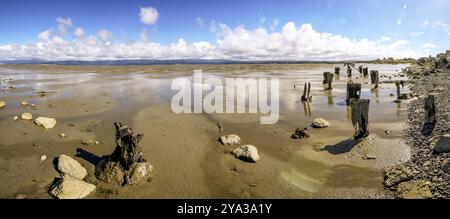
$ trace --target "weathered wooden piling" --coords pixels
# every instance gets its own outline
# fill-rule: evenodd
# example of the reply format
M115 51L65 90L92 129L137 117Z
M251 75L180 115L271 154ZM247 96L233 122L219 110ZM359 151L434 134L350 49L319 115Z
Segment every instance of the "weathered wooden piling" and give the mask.
M351 99L351 112L352 124L355 128L354 140L358 140L363 139L369 135L368 127L369 121L369 108L370 100L368 99Z
M311 84L308 82L309 83L305 83L302 97L301 98L302 103L304 101L308 101L312 100L312 97L310 95Z
M433 124L433 126L436 122L436 112L435 103L435 99L434 95L428 95L428 96L425 100L425 106L424 104L425 114L425 124Z
M360 98L361 90L361 84L359 83L347 83L347 89L346 100L346 104L349 105L351 99L358 99Z
M361 64L358 69L360 74L364 73L363 72L363 66Z
M363 70L363 76L366 77L368 76L368 67L364 67Z
M351 78L352 76L352 68L349 66L347 66L347 77Z
M379 72L376 70L371 70L370 72L371 84L375 84L374 88L372 89L378 89L379 83Z
M330 72L324 72L323 75L324 77L323 84L328 84L327 88L324 89L326 90L332 89L332 84L334 76L335 75Z
M340 73L340 67L335 67L334 71L335 69L335 75L337 75L337 77Z

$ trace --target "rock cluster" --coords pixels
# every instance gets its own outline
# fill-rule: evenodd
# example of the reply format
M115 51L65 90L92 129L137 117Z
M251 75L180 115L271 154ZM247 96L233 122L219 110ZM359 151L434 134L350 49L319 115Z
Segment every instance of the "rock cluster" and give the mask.
M291 138L294 139L299 139L308 138L310 137L310 133L307 130L307 128L302 129L298 128L297 128L294 133L295 134L292 134Z
M83 181L83 180L87 174L86 170L79 162L72 158L66 155L60 155L58 159L57 158L56 170L60 173L61 177L56 179L49 189L49 193L52 197L60 199L80 199L85 197L91 193L96 189L95 185Z

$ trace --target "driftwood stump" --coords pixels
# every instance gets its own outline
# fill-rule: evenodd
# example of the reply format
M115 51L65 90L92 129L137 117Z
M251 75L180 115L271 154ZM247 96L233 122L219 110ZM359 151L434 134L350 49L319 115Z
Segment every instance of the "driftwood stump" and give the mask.
M337 75L337 77L340 73L340 67L335 67L334 71L335 69L335 75Z
M351 78L352 76L352 68L349 66L347 66L347 77Z
M153 168L144 157L141 147L137 144L142 140L143 136L142 134L134 135L132 129L119 122L120 123L114 123L116 131L115 136L116 147L113 153L105 159L101 161L96 165L95 176L100 180L108 183L120 185L133 184L140 184L151 180L151 176Z
M364 73L363 72L363 66L361 64L358 69L360 74Z
M355 128L354 140L358 140L363 139L369 135L368 127L369 113L369 108L370 100L368 99L353 99L349 102L351 102L351 112L352 124Z
M332 89L332 84L334 76L331 72L324 72L323 75L324 77L323 84L328 84L327 88L324 90L328 90Z
M302 103L304 101L311 101L312 99L312 97L310 95L311 84L308 82L309 83L305 83L302 97L301 98Z
M371 84L375 84L374 88L372 89L378 89L379 83L379 72L376 70L371 70L370 72Z
M363 70L363 75L364 77L368 77L368 67L364 67Z
M349 105L351 99L358 99L360 98L361 90L361 84L359 83L347 83L347 89L346 100L346 104Z

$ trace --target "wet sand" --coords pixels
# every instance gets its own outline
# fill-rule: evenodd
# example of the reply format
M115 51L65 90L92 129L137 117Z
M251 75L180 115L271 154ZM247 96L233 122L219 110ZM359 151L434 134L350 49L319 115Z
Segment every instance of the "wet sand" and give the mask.
M48 187L58 175L53 166L52 160L62 154L73 156L89 171L86 181L96 184L98 189L87 198L385 198L382 169L394 163L402 163L409 158L409 149L404 140L406 125L407 102L393 103L396 86L391 83L382 83L378 92L371 91L370 79L364 79L354 70L353 81L363 83L362 98L370 98L370 136L360 144L354 145L350 139L353 134L349 110L345 105L345 86L347 78L343 67L339 79L335 78L332 91L323 91L322 76L323 71L333 71L335 64L307 64L285 65L204 65L108 66L0 65L0 74L12 77L17 88L1 90L0 99L8 104L0 112L0 198L13 198L22 193L29 198L50 198L47 192ZM260 114L174 114L170 106L171 97L178 91L170 91L171 80L177 77L192 77L194 69L203 69L204 77L213 76L222 79L226 77L280 77L280 118L277 124L269 125L259 125ZM121 121L129 125L137 133L144 133L144 138L141 143L145 156L156 170L152 182L140 186L113 187L100 182L93 176L94 166L101 156L109 154L115 149L113 121ZM222 135L217 128L217 121L224 125L224 134L239 134L243 143L257 146L262 160L257 163L247 163L237 159L230 153L235 147L222 145L217 139ZM36 119L37 115L57 118L57 126L46 131L29 121L13 121L13 116L30 111ZM369 65L369 70L379 70L381 75L393 75L406 65ZM313 100L308 106L299 101L305 81L311 82ZM308 127L312 138L298 140L289 139L297 127ZM310 122L317 117L323 117L332 125L324 129L309 129ZM81 145L81 140L98 139L99 145ZM20 106L21 100L36 104L36 108ZM40 162L40 155L47 155L47 160ZM59 137L59 133L66 133L66 138ZM369 155L377 159L363 159ZM44 96L38 91L48 91ZM381 81L389 79L382 77Z

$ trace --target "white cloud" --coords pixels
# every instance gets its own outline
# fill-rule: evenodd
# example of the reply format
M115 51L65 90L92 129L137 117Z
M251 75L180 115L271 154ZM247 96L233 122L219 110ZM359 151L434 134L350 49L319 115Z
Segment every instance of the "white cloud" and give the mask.
M402 19L397 19L396 22L397 26L398 25L402 24Z
M436 44L432 43L424 43L422 47L424 49L434 49L438 47Z
M103 29L101 29L97 34L98 37L103 40L106 41L112 37L113 35L110 31Z
M391 38L386 36L382 36L380 40L380 42L390 41L391 39Z
M361 39L352 39L344 36L316 31L311 24L304 24L298 27L294 22L289 22L282 26L280 31L275 31L262 27L251 30L241 26L232 28L222 23L211 22L211 29L217 36L215 43L201 42L195 42L189 43L182 39L168 45L164 45L151 41L141 35L141 40L126 42L108 41L113 37L112 33L106 30L100 30L96 36L89 35L75 40L70 40L60 36L54 36L51 31L40 33L38 37L40 41L36 43L18 44L11 44L0 46L0 59L33 59L56 60L105 60L128 59L224 59L247 60L345 60L354 59L363 60L384 57L419 57L424 55L424 49L432 47L428 44L418 50L411 49L409 42L404 40L393 40L387 37L383 37L377 40ZM142 33L146 34L145 28Z
M271 31L274 31L276 27L277 27L279 23L279 19L277 18L278 19L274 19L272 22L271 26L270 27Z
M38 34L38 37L39 41L47 41L49 38L51 34L52 30L50 29L45 31L44 31Z
M418 37L424 34L424 32L411 32L410 35L414 37Z
M58 24L58 28L60 35L65 36L67 34L67 30L68 28L73 26L73 24L71 18L66 18L58 17L56 20L56 21Z
M155 8L151 7L141 7L139 17L140 15L140 20L143 24L152 25L156 24L157 20L159 16L159 12Z
M197 17L196 19L196 23L199 27L203 27L204 23L204 21L201 17Z
M73 35L74 33L74 36L78 38L83 36L84 35L84 31L83 28L77 28L75 29Z

